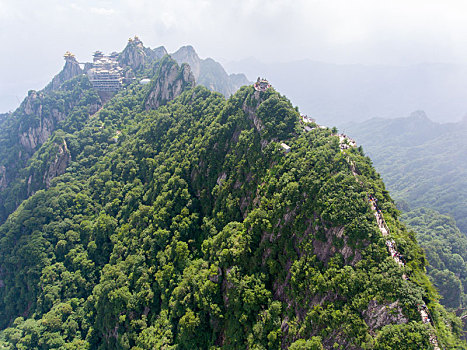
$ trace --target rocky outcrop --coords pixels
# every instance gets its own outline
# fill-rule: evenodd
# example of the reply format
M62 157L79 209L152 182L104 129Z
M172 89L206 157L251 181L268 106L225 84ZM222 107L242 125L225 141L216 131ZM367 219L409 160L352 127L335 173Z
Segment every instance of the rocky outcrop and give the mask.
M190 66L194 76L194 77L197 82L200 76L201 64L201 60L192 46L188 45L189 46L184 46L180 48L176 52L171 54L171 57L180 65L186 62Z
M38 122L31 126L28 129L22 132L20 131L19 138L20 144L29 152L33 151L38 146L44 143L55 129L55 123L65 118L65 115L56 109L51 109L47 115L43 115L42 102L44 95L40 92L30 91L27 97L23 103L23 110L26 116L38 118ZM20 130L24 129L20 125Z
M64 145L56 152L54 147L58 144L62 144L63 137L58 141L49 141L58 127L80 127L84 121L82 113L88 112L88 116L92 115L102 107L101 101L93 90L88 78L84 75L79 75L59 85L59 89L55 91L30 91L18 109L13 113L1 124L0 153L0 224L18 204L32 193L49 185L52 178L62 173L68 164L70 154ZM28 166L28 161L35 156L34 166ZM79 111L80 117L75 119L74 111ZM66 125L60 124L68 118L70 123ZM72 55L68 54L67 60L72 60ZM9 188L15 188L20 190L10 191ZM57 159L52 158L57 154ZM42 147L45 143L46 147Z
M45 118L46 119L41 119L40 123L38 127L31 128L19 135L21 145L27 150L30 151L34 150L38 146L44 143L48 138L54 130L53 123L51 119Z
M339 227L334 227L324 230L326 239L327 240L323 241L318 239L314 239L313 242L314 253L318 258L321 262L327 263L336 253L340 253L343 256L345 263L354 266L357 262L361 260L361 255L359 251L351 248L348 242L348 236L344 234L344 226L337 226ZM342 244L339 244L340 248L338 248L335 241L342 240Z
M383 326L391 324L402 324L408 322L408 318L403 314L402 309L398 302L398 301L391 303L380 304L375 300L371 300L368 305L368 309L363 312L363 316L366 323L372 332L383 327Z
M69 80L78 75L85 73L80 67L78 62L75 57L70 54L66 59L65 65L60 73L55 76L49 84L45 87L44 91L50 91L57 90L65 81Z
M161 46L149 51L151 51L151 57L156 60L162 59L164 56L168 54L168 53L164 46Z
M65 139L58 139L53 141L48 145L44 145L38 152L37 156L43 164L43 165L37 168L32 168L27 178L27 197L42 189L50 187L52 179L65 173L67 167L70 163L72 158Z
M63 140L62 144L57 145L57 152L53 160L50 164L46 172L43 177L43 180L46 188L50 187L51 180L57 176L62 175L65 171L71 160L71 154L68 149L67 144L65 140Z
M1 190L5 189L8 184L6 177L6 167L2 165L0 167L0 190Z
M190 65L197 83L206 87L213 91L219 92L228 97L237 91L241 86L250 84L250 83L244 74L234 74L228 75L220 63L217 62L211 58L201 59L200 58L192 46L184 46L170 55L180 64L186 63Z
M120 66L124 68L129 67L134 70L136 70L144 66L146 57L145 49L142 42L139 38L135 36L134 38L130 38L127 45L123 51L120 55L118 59Z
M25 149L29 153L45 142L56 128L57 123L66 118L67 114L66 109L70 110L75 106L71 105L66 106L65 111L63 112L57 108L48 106L43 111L43 105L45 96L43 92L38 92L31 90L21 106L23 114L26 117L19 127L19 142ZM102 106L98 103L88 104L87 108L90 115L96 113ZM28 125L27 130L24 124ZM76 102L80 102L78 98Z
M167 56L166 58L161 61L158 71L150 86L151 86L150 91L146 99L145 106L147 110L157 108L180 95L185 89L193 87L195 84L195 79L191 71L190 66L185 64L180 67L174 60Z
M261 98L260 92L259 91L255 91L252 96L252 97L249 101L247 98L244 102L242 106L242 110L246 113L247 117L252 121L257 131L260 132L262 131L264 127L262 122L258 117L256 112L258 107L263 101Z

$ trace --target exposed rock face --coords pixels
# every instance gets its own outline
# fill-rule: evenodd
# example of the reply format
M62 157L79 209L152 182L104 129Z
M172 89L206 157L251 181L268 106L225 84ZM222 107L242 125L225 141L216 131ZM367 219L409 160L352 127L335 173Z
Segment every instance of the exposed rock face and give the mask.
M201 65L201 61L199 57L193 47L189 45L190 46L184 46L171 55L174 60L179 64L187 63L191 67L195 80L198 81L200 74Z
M93 66L94 65L90 62L86 62L84 66L84 70L83 68L84 73L86 73L87 75L87 73Z
M46 172L43 177L46 188L49 188L51 180L55 177L63 174L71 160L71 156L70 152L67 147L67 143L64 139L62 144L57 145L57 152L54 159L50 164Z
M330 228L325 230L326 241L322 241L318 239L313 239L313 244L314 252L320 261L327 263L331 257L333 257L337 252L341 253L346 263L354 266L357 262L361 260L361 255L359 251L351 248L348 243L348 236L344 234L344 227L342 226ZM337 248L335 242L336 239L343 240L342 248Z
M119 63L121 67L129 67L135 70L139 69L139 68L144 66L146 55L144 47L142 42L136 37L133 39L129 39L128 44L120 55L118 59Z
M168 53L164 46L160 46L152 50L152 56L153 58L158 60L163 58L164 56L168 54Z
M250 83L244 74L234 74L228 75L220 63L217 62L210 58L207 58L200 61L200 75L197 81L200 84L205 86L214 91L220 92L227 97L236 92L241 86L250 84Z
M252 120L254 125L258 132L261 132L264 127L262 122L257 116L256 110L263 100L261 99L259 91L255 91L253 95L253 99L254 100L250 101L245 100L242 106L242 110L246 113L249 119Z
M63 173L69 161L68 157L70 154L65 147L55 152L56 141L48 141L59 126L67 127L72 124L72 128L79 127L84 120L76 120L73 111L79 111L81 119L88 112L86 118L99 110L102 106L102 102L92 89L92 85L83 73L62 83L57 90L46 91L47 89L38 92L31 90L16 111L7 117L0 125L2 136L0 140L0 222L3 222L22 200L27 198L30 194L49 185L52 178ZM37 160L32 167L28 166L28 161L37 152ZM67 62L76 62L72 54L65 55ZM69 117L70 124L60 124ZM12 186L20 190L10 191L8 186ZM56 75L61 79L68 77L63 75ZM46 147L41 151L41 146L47 143ZM53 86L52 81L48 86L50 90ZM51 156L45 158L43 154L50 154ZM56 153L58 158L54 161ZM57 142L62 143L62 138ZM68 67L62 73L66 72Z
M39 127L31 128L27 131L20 134L20 144L24 147L29 151L35 150L37 146L43 144L48 138L51 134L53 130L53 124L51 120L46 118L47 119L41 119Z
M228 75L221 64L210 58L200 59L196 52L192 46L184 46L170 56L176 60L178 64L186 63L190 65L197 83L206 87L213 91L217 91L228 97L237 91L241 86L250 84L250 83L244 74L234 74Z
M24 103L24 113L28 116L36 116L39 120L38 124L30 127L25 131L19 134L20 144L29 152L35 149L46 141L53 131L55 127L55 123L61 120L65 117L63 113L60 112L56 109L52 109L47 116L42 114L42 100L44 96L41 92L30 91Z
M408 319L403 315L401 307L397 301L389 304L380 304L375 300L371 300L368 306L367 310L364 311L363 314L365 322L371 330L373 332L378 329L386 325L391 324L398 324L407 323Z
M175 61L168 57L161 62L161 63L155 79L151 84L151 90L146 100L145 106L147 110L156 108L179 96L185 89L195 86L195 79L189 66L185 64L179 67Z
M49 84L45 87L44 91L50 91L58 89L65 81L69 80L78 75L85 73L80 67L78 62L75 57L71 57L66 59L65 65L61 72L55 76Z
M238 90L242 86L250 83L244 74L234 74L228 75L222 66L217 62L210 58L204 59L200 59L193 47L188 45L180 48L174 53L170 54L173 59L180 65L187 63L191 68L192 73L196 81L214 91L218 91L228 97ZM152 49L144 47L143 43L136 36L134 39L130 39L127 45L119 57L118 60L121 67L125 68L125 79L131 79L135 77L133 72L141 68L150 61L158 61L168 54L167 50L162 46Z
M34 150L46 141L55 129L57 123L64 119L66 117L66 113L64 113L55 108L50 109L45 114L43 111L43 103L44 95L42 92L38 92L31 90L22 105L24 113L27 116L38 119L34 126L31 126L26 130L19 133L19 140L21 145L29 152ZM101 106L98 104L91 104L88 106L89 114L91 115L98 111ZM74 106L68 106L70 109ZM29 120L27 124L31 124ZM22 130L21 125L19 130Z
M251 84L251 83L243 73L236 73L238 74L233 73L235 74L230 74L229 77L230 83L232 84L233 90L232 94L233 93L241 87L245 85L247 85Z
M53 141L53 149L44 151L49 155L45 162L44 166L29 173L27 184L27 195L29 196L41 189L50 187L52 179L60 175L64 174L67 167L71 161L71 154L68 149L66 141L62 140ZM42 147L39 151L38 157L41 159L44 153L40 154Z
M6 173L6 167L2 165L0 167L0 190L1 190L5 189L8 183L7 184Z

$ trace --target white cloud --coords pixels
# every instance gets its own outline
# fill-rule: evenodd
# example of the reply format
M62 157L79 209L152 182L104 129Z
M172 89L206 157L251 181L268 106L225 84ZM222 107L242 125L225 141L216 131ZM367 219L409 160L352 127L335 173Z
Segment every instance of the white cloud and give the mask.
M71 3L70 5L69 3L69 8L74 11L79 12L80 12L84 11L83 7L75 3Z
M171 13L167 12L163 12L161 15L160 19L163 24L165 27L165 28L169 29L177 25L177 19Z
M17 7L13 4L7 1L4 1L0 0L0 20L5 21L11 21L18 20L23 18L22 11Z
M90 10L90 12L95 14L107 16L110 16L116 13L117 12L113 9L103 8L94 7L91 7Z

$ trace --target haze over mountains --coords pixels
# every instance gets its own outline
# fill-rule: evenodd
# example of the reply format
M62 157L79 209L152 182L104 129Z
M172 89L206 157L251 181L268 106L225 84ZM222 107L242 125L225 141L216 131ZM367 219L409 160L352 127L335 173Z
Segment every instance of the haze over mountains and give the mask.
M184 46L172 54L175 60L181 64L183 60L191 65L198 83L220 92L227 96L237 89L260 76L265 77L277 88L284 92L302 112L313 117L325 125L339 125L351 121L361 121L376 117L383 118L397 118L408 115L417 110L424 110L431 120L439 122L452 122L461 120L467 112L467 65L455 64L423 64L404 66L374 65L353 65L335 64L305 60L280 63L267 63L251 58L238 61L222 62L223 67L211 58L201 59L192 46ZM1 111L6 112L18 103L22 96L14 96L3 90L0 99ZM245 74L230 74L226 72L240 72ZM212 75L223 78L215 80Z
M376 168L382 175L395 199L402 202L412 208L425 206L454 217L460 230L467 234L467 118L460 122L442 124L432 121L422 112L416 112L405 118L389 119L383 119L377 118L358 123L349 123L340 128L346 133L352 136L371 158Z
M423 111L413 112L409 117L391 119L375 118L361 122L342 125L339 130L352 136L372 160L375 167L385 181L387 187L403 213L402 218L405 224L417 233L417 240L425 250L429 264L427 268L429 276L443 297L442 301L444 305L461 313L467 304L467 209L467 140L467 118L459 122L443 124L431 121ZM463 317L465 330L467 321Z
M404 66L372 65L355 65L333 64L308 60L279 63L275 62L269 63L261 62L253 58L240 61L223 63L227 70L243 72L250 80L255 79L258 75L267 77L275 87L283 91L300 110L325 125L334 125L352 121L361 121L375 117L388 118L397 118L408 115L417 110L424 110L433 121L442 122L450 122L459 121L467 112L467 65L451 64L423 64Z
M467 1L374 1L368 0L298 1L134 0L27 1L0 0L0 36L2 40L0 99L0 350L244 350L440 350L467 349L467 48Z
M220 92L227 97L231 95L241 87L250 83L244 74L240 73L236 73L229 74L225 71L221 64L209 57L205 59L200 58L195 50L191 45L181 47L170 55L180 64L187 63L192 67L194 76L198 84L204 85L211 90ZM0 123L3 118L2 112L12 111L18 107L24 96L12 95L10 90L18 91L22 90L27 91L31 88L31 81L22 82L18 81L13 83L15 88L11 89L12 83L10 82L4 86L0 86ZM160 46L153 49L142 46L141 49L145 56L146 60L160 58L169 53L164 46ZM136 62L137 65L144 64L144 59L140 57L140 61ZM123 58L125 59L133 60L132 56ZM65 81L60 78L56 84L60 81ZM78 57L79 62L83 61ZM21 84L25 86L20 88Z
M397 208L368 158L345 137L302 117L290 101L265 82L243 87L228 98L196 83L195 76L201 79L203 69L190 48L183 48L180 61L192 60L195 68L177 62L160 49L147 49L134 37L122 52L107 56L96 52L93 64L81 71L73 54L67 54L65 67L43 91L31 91L18 109L5 117L0 132L0 197L3 203L0 228L0 347L7 349L244 349L392 349L466 348L461 339L460 320L439 304L439 298L425 272L425 255L413 236L399 220ZM458 293L449 303L457 306L463 297Z

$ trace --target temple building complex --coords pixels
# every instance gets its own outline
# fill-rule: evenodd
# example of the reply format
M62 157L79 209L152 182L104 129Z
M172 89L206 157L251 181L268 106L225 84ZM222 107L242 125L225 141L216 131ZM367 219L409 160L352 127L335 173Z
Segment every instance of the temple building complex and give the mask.
M253 85L256 91L266 91L271 85L266 79L258 77L256 83Z
M104 92L115 92L121 89L123 77L122 70L117 60L118 56L114 53L106 57L101 51L96 51L93 55L93 60L92 67L86 72L93 86L97 91Z

